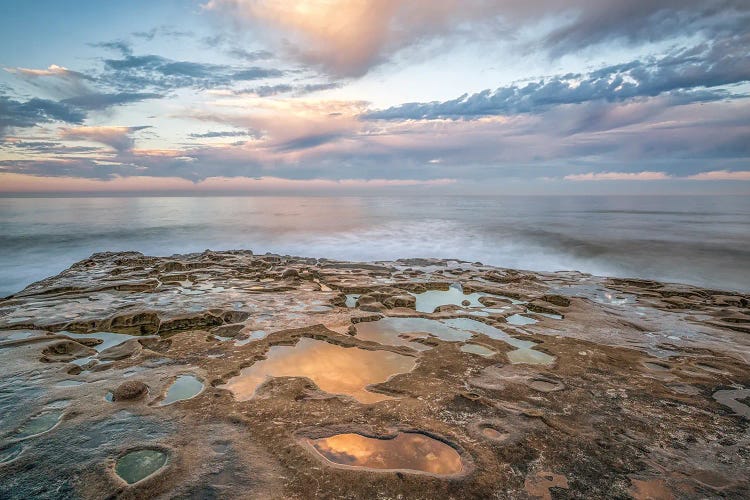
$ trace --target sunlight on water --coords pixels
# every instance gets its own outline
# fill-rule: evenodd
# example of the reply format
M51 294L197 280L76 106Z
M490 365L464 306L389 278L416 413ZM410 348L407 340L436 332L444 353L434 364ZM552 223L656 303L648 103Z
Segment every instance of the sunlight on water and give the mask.
M226 385L220 386L231 391L238 400L242 401L252 399L257 388L271 377L308 377L322 390L332 394L343 394L351 396L363 403L372 403L388 399L388 396L367 390L368 385L384 382L394 375L411 371L417 362L414 358L386 351L374 351L357 348L345 348L322 341L304 338L293 346L277 346L271 347L265 360L258 361L251 366L242 370L239 376L231 378Z
M419 433L401 433L390 439L371 438L357 434L341 434L317 440L308 440L315 450L327 460L335 464L350 467L368 469L416 471L440 475L454 475L462 472L463 466L460 455L454 448L444 443Z

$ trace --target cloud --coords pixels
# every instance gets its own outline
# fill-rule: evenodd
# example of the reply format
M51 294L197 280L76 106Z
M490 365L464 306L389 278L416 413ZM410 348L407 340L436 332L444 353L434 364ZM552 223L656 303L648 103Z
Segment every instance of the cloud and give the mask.
M132 55L132 48L129 42L122 40L113 40L115 41L92 43L90 43L89 46L103 48L111 50L118 52L124 56L128 56Z
M750 81L750 34L714 41L678 51L660 58L646 61L635 60L629 63L606 67L587 74L568 74L522 85L514 85L462 96L454 100L426 103L409 103L367 114L366 118L394 120L447 118L462 119L495 115L509 115L521 113L537 113L555 106L596 101L618 102L640 97L651 97L670 92L678 102L700 102L739 97L720 87Z
M330 83L315 83L300 85L283 84L269 85L264 85L251 88L241 89L234 92L235 95L251 94L260 97L268 97L281 94L292 94L296 96L302 96L316 92L334 89L342 86L341 82L332 82Z
M85 118L85 113L74 107L67 104L45 99L34 98L24 102L11 99L9 97L0 95L0 136L4 135L9 128L26 128L50 122L63 122L75 124L82 123Z
M641 172L630 173L624 172L610 172L578 174L568 175L564 177L564 180L575 181L609 181L616 180L644 181L665 180L670 179L670 176L663 172L657 172L643 171Z
M60 97L60 104L71 106L85 110L101 110L118 105L123 105L150 99L163 98L163 94L139 92L103 92L92 86L97 82L97 78L54 64L45 69L17 68L5 68L8 72L12 73L42 89L46 92Z
M113 106L129 104L151 99L159 99L165 97L161 94L153 93L139 93L122 92L118 93L91 93L65 99L61 102L87 110L102 110Z
M708 181L714 180L731 181L750 181L750 171L736 171L721 170L717 171L704 172L686 177L691 180Z
M47 92L60 97L65 97L82 94L90 92L89 85L94 79L88 75L54 64L44 69L38 69L18 67L5 68L6 71L39 88Z
M217 64L186 61L177 61L156 55L128 55L118 59L108 59L104 60L105 70L102 80L114 87L131 91L147 88L162 90L170 90L189 87L198 88L211 88L225 86L238 82L281 77L285 72L274 68L250 67L239 67Z
M83 126L85 127L65 128L60 131L60 138L67 140L82 140L94 142L106 145L121 153L131 150L134 145L133 133L150 127L146 126L130 127L112 126Z
M228 54L236 58L244 60L248 62L254 62L260 60L265 60L270 59L274 56L272 52L266 50L262 50L250 51L240 48L235 47L229 50Z
M639 172L606 172L598 173L592 172L584 174L565 175L564 180L575 181L643 181L676 180L683 179L699 181L750 181L750 171L736 171L720 170L706 172L685 176L677 176L669 175L664 172L651 172L647 171Z
M136 37L151 41L156 37L175 38L191 37L195 34L190 31L183 31L167 25L162 25L146 31L133 32L132 35Z
M107 180L66 177L47 177L24 174L0 173L0 193L94 192L110 193L125 192L185 192L208 193L245 193L332 191L366 191L390 188L446 186L455 183L454 179L419 180L379 179L364 180L360 179L348 179L336 180L318 179L298 180L273 177L260 177L256 178L244 177L211 177L198 182L193 182L180 178L157 178L140 176L124 177L117 176Z
M319 66L329 73L346 77L362 76L375 66L391 59L401 50L458 34L464 42L491 33L502 33L507 41L529 37L533 32L531 44L555 57L597 44L614 41L637 44L668 39L689 32L711 38L720 33L742 33L750 18L750 4L743 0L574 0L565 3L555 0L528 0L521 2L505 0L306 0L290 3L284 0L208 0L203 9L221 14L233 23L244 22L246 29L265 36L289 56L306 64Z
M192 138L217 138L240 137L245 137L254 135L248 131L211 131L204 133L193 133L189 135Z

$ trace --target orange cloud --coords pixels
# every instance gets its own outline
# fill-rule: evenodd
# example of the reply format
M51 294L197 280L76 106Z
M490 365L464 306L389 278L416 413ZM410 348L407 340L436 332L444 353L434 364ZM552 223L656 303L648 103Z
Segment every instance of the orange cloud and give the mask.
M284 0L210 0L204 4L204 9L225 13L233 19L242 19L256 31L264 32L290 51L291 55L306 63L320 65L333 73L345 76L361 76L372 66L380 62L393 52L420 40L454 28L467 19L476 19L499 10L499 6L480 0L434 0L426 1L380 0L302 0L291 2Z

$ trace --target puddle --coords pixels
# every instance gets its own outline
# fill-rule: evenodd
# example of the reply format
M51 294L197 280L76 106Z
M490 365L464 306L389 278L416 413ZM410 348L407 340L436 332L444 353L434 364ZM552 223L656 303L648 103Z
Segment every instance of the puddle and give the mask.
M129 484L132 484L144 479L153 474L163 467L167 461L167 455L161 451L155 450L139 450L128 453L117 460L115 467L115 471L119 477Z
M360 295L361 294L347 294L345 303L346 307L351 308L355 308L356 306L357 300L359 299Z
M113 402L114 400L113 392L109 391L105 394L104 399L109 402Z
M485 307L478 299L488 294L477 293L465 294L460 285L455 284L450 286L448 290L431 290L418 294L412 294L416 299L416 311L421 312L432 313L438 307L444 305L456 305L464 307ZM465 306L462 303L467 300L469 304Z
M420 344L416 344L409 339L399 336L403 334L412 334L424 338L431 335L445 341L454 342L464 341L472 337L472 333L451 326L442 321L422 318L401 318L387 317L377 321L358 323L356 326L358 338L388 345L407 345L412 348L419 349Z
M257 388L271 377L308 377L323 391L333 394L343 394L351 396L363 403L372 403L391 398L388 396L368 391L366 386L384 382L394 375L411 371L417 365L414 358L386 351L373 351L357 348L345 348L323 341L301 338L295 346L275 346L270 348L267 354L267 359L259 361L249 367L242 370L239 376L234 377L222 387L230 390L239 401L252 399Z
M7 341L22 340L30 338L36 336L44 336L45 334L44 332L35 330L19 330L21 331L16 331L7 336L0 338L0 341Z
M76 387L85 384L85 382L76 380L63 380L55 385L55 387L60 388Z
M521 314L514 314L506 318L507 323L516 326L521 326L535 324L539 322L535 319Z
M63 411L59 410L51 410L39 413L29 419L20 427L15 431L14 439L22 440L30 438L47 432L54 428L58 423L63 415Z
M24 450L23 446L19 443L15 443L6 446L0 449L0 464L7 463L17 458L22 454Z
M594 301L601 304L618 306L635 303L635 296L631 294L622 293L598 286L582 284L566 285L556 288L551 289L549 293L564 295L570 297L583 297Z
M496 352L484 346L477 344L465 344L459 349L463 352L479 355L485 357L490 357L496 354Z
M519 349L506 353L508 358L512 364L525 364L548 365L553 364L556 358L540 351L528 348Z
M550 313L538 312L534 312L534 314L548 318L557 320L561 320L565 318L562 315Z
M714 393L713 398L719 403L733 410L735 414L742 416L750 420L750 406L746 403L750 402L750 389L735 389L733 390L721 390Z
M165 406L179 401L191 399L200 393L204 389L204 385L197 377L190 375L182 375L177 377L168 390L163 400L159 402L159 406Z
M117 346L128 340L135 338L145 338L131 335L106 332L101 332L86 334L73 333L65 331L61 331L60 334L73 338L96 338L102 340L102 343L92 347L98 352L101 352L106 349Z
M249 343L265 338L269 334L263 330L257 330L251 332L247 338L235 341L235 346L243 346Z
M308 440L309 444L326 460L336 465L370 470L419 472L440 475L453 475L461 473L463 469L461 457L454 448L442 442L419 433L400 433L392 439L371 438L357 434L341 434L317 440Z

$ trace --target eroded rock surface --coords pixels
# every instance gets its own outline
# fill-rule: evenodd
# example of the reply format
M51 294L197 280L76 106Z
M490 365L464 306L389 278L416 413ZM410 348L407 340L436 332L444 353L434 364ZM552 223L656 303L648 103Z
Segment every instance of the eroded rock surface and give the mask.
M210 252L162 258L131 252L97 254L0 302L0 497L5 498L624 498L750 498L750 409L750 296L743 294L641 280L599 278L574 272L540 273L495 268L476 263L427 259L358 263L235 252ZM409 361L408 366L371 378L356 356L276 356L295 347L324 342L347 354L367 352ZM135 451L158 450L158 464L143 474L123 479L122 458ZM175 382L188 376L200 381L201 389L171 404L163 404ZM229 388L245 374L263 373L241 397ZM400 453L396 436L417 436L418 447ZM50 414L56 418L39 432L27 430ZM322 382L323 371L351 379ZM273 362L274 370L252 370Z

